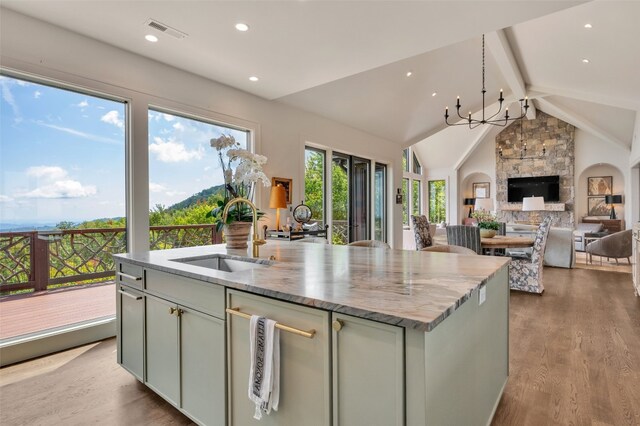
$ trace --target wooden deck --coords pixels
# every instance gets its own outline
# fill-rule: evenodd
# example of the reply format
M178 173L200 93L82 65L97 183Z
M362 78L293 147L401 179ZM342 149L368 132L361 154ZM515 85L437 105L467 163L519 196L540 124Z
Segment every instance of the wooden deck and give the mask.
M0 302L0 340L3 340L96 319L115 315L116 302L115 293L115 285L112 281L107 283L80 288L60 290L36 294L3 298Z

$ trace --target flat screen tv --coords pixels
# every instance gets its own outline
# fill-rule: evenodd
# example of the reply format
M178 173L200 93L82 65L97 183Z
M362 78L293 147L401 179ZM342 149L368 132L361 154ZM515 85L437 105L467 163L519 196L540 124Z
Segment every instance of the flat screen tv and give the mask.
M546 202L556 202L560 201L559 196L559 175L554 176L527 177L513 178L509 178L507 190L508 194L508 202L522 202L523 197L542 196Z

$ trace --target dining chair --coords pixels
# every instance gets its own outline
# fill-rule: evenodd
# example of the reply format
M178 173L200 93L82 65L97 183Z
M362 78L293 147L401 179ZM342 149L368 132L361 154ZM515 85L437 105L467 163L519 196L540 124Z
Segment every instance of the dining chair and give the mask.
M435 245L421 249L421 251L430 252L434 252L449 253L463 255L478 255L475 251L465 247L454 245Z
M360 247L382 248L388 249L392 248L386 243L381 241L375 240L359 240L361 241L356 241L348 244L349 246Z
M482 254L480 231L480 228L474 226L452 225L446 227L447 239L448 244L465 247L473 251L477 254Z
M510 289L540 294L544 291L543 280L543 267L544 253L548 235L551 224L551 217L547 216L539 226L534 241L531 258L513 258L509 265L509 283Z
M416 245L416 250L420 250L433 245L433 235L431 235L430 226L428 219L425 215L411 215L411 217L413 228Z

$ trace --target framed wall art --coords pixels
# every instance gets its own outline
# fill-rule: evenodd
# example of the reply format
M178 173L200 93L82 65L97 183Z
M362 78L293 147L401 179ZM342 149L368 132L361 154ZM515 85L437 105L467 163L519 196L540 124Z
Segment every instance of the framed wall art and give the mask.
M611 206L605 203L605 197L603 196L601 197L588 197L588 216L609 216L611 213Z
M600 176L598 177L588 177L588 196L597 196L612 195L612 176Z
M490 198L490 183L488 182L476 182L478 183L473 183L473 194L474 198Z
M292 203L292 179L276 177L272 177L272 186L282 185L285 189L286 199L287 206L288 205Z

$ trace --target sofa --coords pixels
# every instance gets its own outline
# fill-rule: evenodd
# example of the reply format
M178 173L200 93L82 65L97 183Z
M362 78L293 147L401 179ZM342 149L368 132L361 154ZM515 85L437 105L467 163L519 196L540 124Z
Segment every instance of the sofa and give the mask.
M603 227L602 223L578 223L576 226L576 230L573 232L575 249L577 251L585 251L586 246L585 243L585 235L590 234L597 233L602 231Z
M573 268L575 265L575 258L574 237L572 229L551 227L549 231L547 238L544 254L544 265L547 266L567 268ZM533 225L513 224L507 224L506 235L520 236L534 238L538 227ZM514 257L526 256L530 256L530 249L517 249L515 250L509 250L509 254Z

